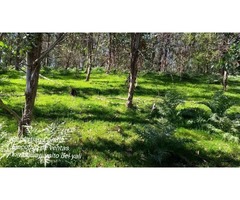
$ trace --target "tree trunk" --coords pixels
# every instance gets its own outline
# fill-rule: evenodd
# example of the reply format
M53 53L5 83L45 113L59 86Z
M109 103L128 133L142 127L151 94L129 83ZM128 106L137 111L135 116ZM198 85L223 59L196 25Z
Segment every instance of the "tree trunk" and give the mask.
M41 54L42 46L42 39L43 33L31 33L33 34L29 34L30 41L31 41L29 45L29 49L27 53L27 63L26 80L25 101L25 105L22 117L19 123L18 128L18 135L21 136L27 134L27 126L30 126L31 124L33 114L33 110L37 91L39 76L41 66L41 62L56 45L62 41L64 37L64 33L59 33L59 34L55 42L51 44L47 50L42 53Z
M112 33L109 33L109 53L108 64L107 73L109 73L112 65Z
M226 91L227 90L228 80L228 74L227 70L223 68L222 71L223 81L222 79L223 90Z
M127 102L127 106L128 108L132 108L133 106L133 97L135 88L135 84L136 82L138 69L137 67L137 63L139 55L140 42L141 38L141 33L132 33L131 36L131 56L130 73L130 80L128 94Z
M51 35L49 34L47 34L47 49L48 49L50 45ZM45 60L46 64L46 67L49 67L50 66L49 57L50 56L46 56L46 62Z
M70 64L70 55L67 57L67 61L65 66L65 70L67 70L69 68Z
M93 42L93 33L89 33L88 38L88 63L87 72L86 81L89 81L92 68L92 58Z
M15 70L19 71L20 69L20 60L19 56L20 56L19 52L20 50L18 46L16 50L15 64Z
M167 49L164 49L162 52L160 64L160 70L158 71L162 72L165 72L166 71L167 59Z
M33 39L33 40L30 45L30 49L27 53L27 65L26 80L25 101L25 105L23 114L21 119L19 123L18 131L18 135L21 136L27 134L27 127L25 126L30 126L32 121L33 109L37 92L37 89L39 77L40 67L41 67L40 62L35 62L40 56L41 55L42 43L42 33L34 33L30 35Z
M20 69L20 39L21 41L20 35L21 34L17 33L17 45L15 59L15 70L19 71Z

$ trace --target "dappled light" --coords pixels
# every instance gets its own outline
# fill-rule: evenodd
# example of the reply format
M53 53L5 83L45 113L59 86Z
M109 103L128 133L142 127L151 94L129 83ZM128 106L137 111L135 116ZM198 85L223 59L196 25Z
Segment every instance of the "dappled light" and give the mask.
M0 57L0 145L0 167L7 167L236 167L240 165L240 94L239 57L236 53L239 49L239 34L193 33L69 33L62 34L55 33L3 33L2 38ZM224 84L219 69L227 71ZM226 43L230 38L233 43ZM28 55L27 62L24 56ZM21 40L15 40L18 36Z

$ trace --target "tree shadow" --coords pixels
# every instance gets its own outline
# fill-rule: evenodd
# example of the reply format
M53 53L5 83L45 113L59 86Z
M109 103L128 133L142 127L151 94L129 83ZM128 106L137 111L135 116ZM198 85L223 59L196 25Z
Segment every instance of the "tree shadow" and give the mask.
M68 106L61 104L54 104L53 106L49 105L45 105L37 106L34 109L34 114L35 118L41 118L54 120L59 119L71 119L73 120L86 122L95 120L109 122L127 122L131 124L142 124L147 123L147 121L144 117L143 119L141 114L136 112L137 111L127 111L122 113L118 111L116 111L112 108L109 108L99 105L88 107L83 107L78 109L66 107Z
M100 89L99 88L87 87L73 87L77 92L77 96L85 98L87 98L87 96L98 95L102 95L107 96L124 94L125 92L125 90L120 87L108 88L104 88L104 87ZM45 94L69 94L70 92L70 86L63 86L45 85L40 85L39 87L39 91L41 91Z
M123 143L122 144L118 144L114 141L102 138L96 138L98 139L93 142L88 140L88 141L83 142L83 149L85 153L86 151L85 157L86 155L86 160L84 164L86 167L92 164L93 162L93 157L97 155L101 155L105 161L109 160L114 162L116 167L145 167L149 166L149 164L142 160L141 157L142 153L141 148L141 146L137 146L135 147L131 145L127 145ZM89 151L97 153L96 154L96 155L88 154ZM101 163L96 163L96 167L101 167Z
M234 155L230 156L220 150L219 151L211 152L206 151L205 149L197 145L197 142L193 140L184 138L185 139L178 139L175 137L170 138L163 137L161 142L158 144L160 150L155 152L150 148L147 143L143 141L137 140L130 144L126 144L125 142L120 143L120 144L108 139L98 138L93 141L87 140L83 142L83 149L86 154L85 155L86 161L85 159L84 167L92 164L93 157L96 156L101 155L102 159L111 161L115 162L117 167L123 167L122 165L129 167L238 167L240 164L239 160L235 159ZM96 167L101 166L101 163L96 163ZM195 146L195 148L191 147Z

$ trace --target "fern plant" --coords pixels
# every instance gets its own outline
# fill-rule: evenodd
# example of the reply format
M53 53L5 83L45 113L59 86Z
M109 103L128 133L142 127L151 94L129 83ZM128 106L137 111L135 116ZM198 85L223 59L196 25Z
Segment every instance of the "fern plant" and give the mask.
M145 152L146 157L152 162L158 166L160 166L167 162L167 160L172 154L171 150L168 145L175 142L170 138L172 137L176 127L176 123L178 123L177 106L184 101L182 96L178 93L174 92L167 92L164 97L162 101L157 102L155 111L158 113L152 122L152 124L145 125L144 127L139 127L137 130L145 146L146 146L147 152Z
M212 113L216 113L217 115L221 117L224 116L225 112L233 105L235 104L225 95L223 91L217 91L213 96L212 100L208 102L202 102L211 109Z
M161 118L157 120L156 120L154 124L149 124L138 128L137 131L140 136L141 139L147 150L148 151L144 153L149 160L158 165L162 165L163 162L167 159L170 154L169 150L167 147L166 143L169 139L175 130L172 124L167 119Z
M173 123L177 122L178 118L178 114L177 116L178 111L176 109L178 105L184 102L184 97L180 94L176 92L172 91L170 91L165 94L165 95L162 102L158 102L156 105L158 110L159 115L164 118L168 120Z
M207 126L211 132L222 134L224 139L230 141L237 141L238 135L240 131L240 121L237 119L230 119L226 112L230 107L234 105L234 102L229 99L226 95L224 95L223 91L220 91L215 93L211 101L204 103L206 105L211 109L212 113L208 120L209 125Z

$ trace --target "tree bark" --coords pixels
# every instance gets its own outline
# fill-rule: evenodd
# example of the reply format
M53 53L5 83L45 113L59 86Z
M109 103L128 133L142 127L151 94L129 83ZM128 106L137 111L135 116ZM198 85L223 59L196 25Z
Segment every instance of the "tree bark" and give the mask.
M31 124L33 113L33 109L35 101L36 96L39 77L40 67L41 67L40 62L35 62L40 56L41 55L42 43L42 33L34 33L30 36L34 39L32 40L30 45L30 49L27 53L27 65L26 80L25 101L25 105L23 114L21 119L19 123L18 131L18 135L21 136L27 134L27 127L25 126L30 126Z
M86 81L89 81L92 68L92 58L93 42L93 33L89 33L88 36L88 63L87 72Z
M18 130L18 136L22 136L27 134L27 126L30 126L31 124L32 119L33 115L33 110L37 91L39 76L41 66L41 62L47 55L58 43L62 41L64 34L59 34L59 36L56 40L47 50L42 53L41 54L42 46L42 41L43 33L33 33L28 36L32 39L31 40L27 54L27 64L26 79L25 100L25 104L24 109L21 120L19 121Z
M107 73L109 73L112 65L112 37L113 37L112 33L109 33L109 51L108 64Z
M226 69L224 68L222 69L222 73L223 79L222 80L223 90L226 91L227 90L228 80L228 73Z
M47 35L47 50L49 48L50 44L51 37L50 33L48 34ZM46 67L49 67L50 65L49 59L49 55L47 56L46 57L46 62L45 60L46 64Z
M135 85L137 77L138 68L137 67L137 62L138 60L140 47L141 33L132 33L131 36L131 55L130 72L130 80L128 93L127 104L127 108L132 108L133 106L133 98L135 87Z
M19 71L20 69L20 39L21 41L20 35L18 32L16 37L17 43L17 45L15 59L15 70Z

